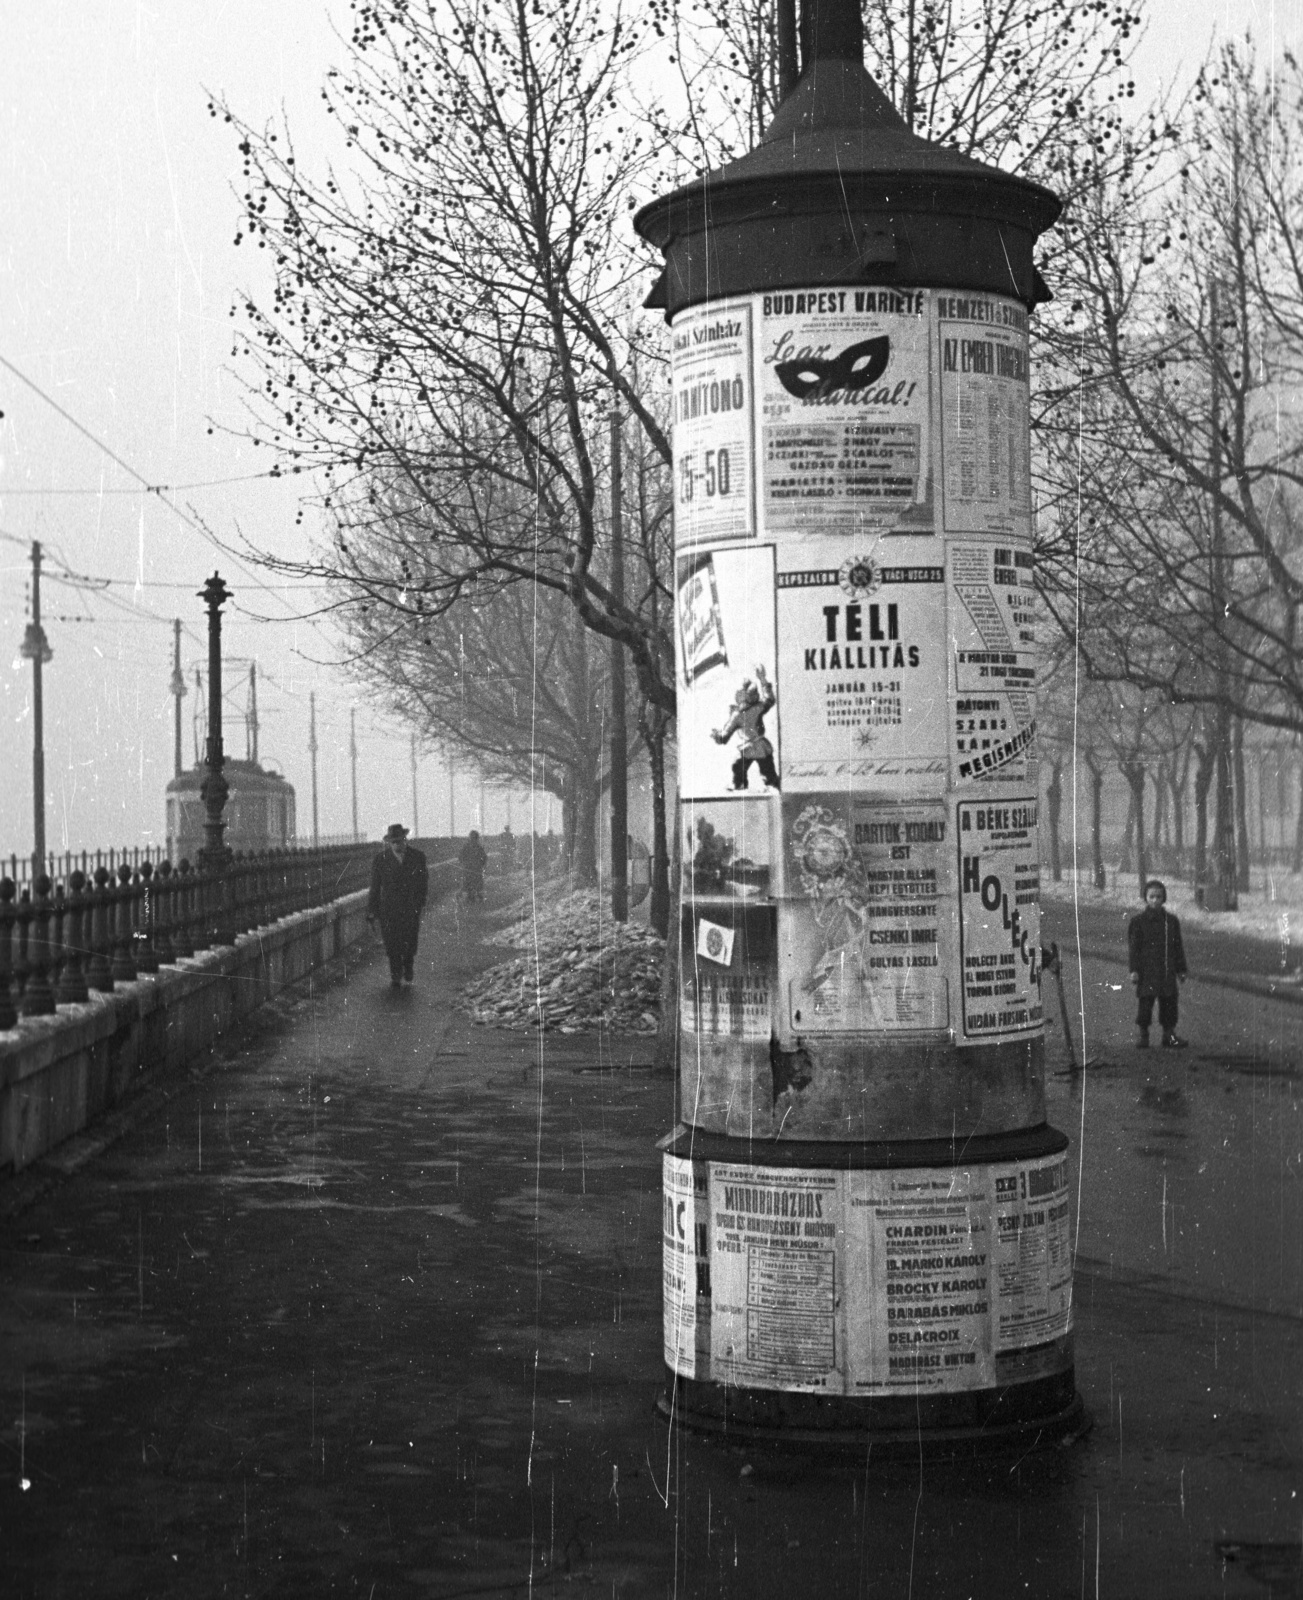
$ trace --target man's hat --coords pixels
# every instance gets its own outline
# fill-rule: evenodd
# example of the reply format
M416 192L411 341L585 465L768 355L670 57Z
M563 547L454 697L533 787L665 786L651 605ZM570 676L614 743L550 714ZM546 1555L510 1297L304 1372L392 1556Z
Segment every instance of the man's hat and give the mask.
M409 830L400 823L394 822L389 827L384 837L384 842L393 842L407 837Z

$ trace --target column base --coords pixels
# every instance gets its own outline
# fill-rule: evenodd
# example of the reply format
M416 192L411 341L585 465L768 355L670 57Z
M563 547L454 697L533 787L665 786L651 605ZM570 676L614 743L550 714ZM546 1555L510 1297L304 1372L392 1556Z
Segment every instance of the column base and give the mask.
M667 1384L655 1407L662 1420L726 1442L762 1450L863 1458L866 1452L889 1459L904 1457L956 1457L1065 1448L1087 1435L1094 1421L1076 1390L1073 1368L1040 1379L978 1391L916 1396L850 1397L742 1389L678 1376L667 1368Z

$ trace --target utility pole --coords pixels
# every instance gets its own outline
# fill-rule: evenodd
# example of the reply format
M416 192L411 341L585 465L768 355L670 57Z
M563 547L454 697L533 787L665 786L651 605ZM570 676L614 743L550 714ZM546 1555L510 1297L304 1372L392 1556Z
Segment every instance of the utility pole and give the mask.
M182 621L178 618L173 622L174 638L174 659L170 687L174 700L174 777L179 777L182 771L182 711L181 702L187 693L180 660Z
M1215 276L1209 276L1209 346L1211 449L1210 475L1214 484L1210 509L1211 532L1210 569L1212 598L1217 620L1214 646L1217 698L1214 716L1216 733L1215 777L1216 803L1212 858L1212 882L1208 885L1203 902L1209 911L1234 910L1238 908L1234 780L1232 766L1232 717L1226 702L1229 677L1224 629L1227 610L1225 595L1225 559L1220 492L1222 477L1220 386L1218 355L1220 328L1218 285Z
M357 784L357 752L355 718L355 706L350 711L350 748L352 803L352 831L354 844L360 842L358 815Z
M416 734L412 733L410 739L410 761L412 792L412 808L413 822L412 833L414 838L420 838L417 787L417 767Z
M25 630L20 654L33 663L33 701L34 723L33 770L33 879L44 873L46 856L45 813L45 779L43 733L43 694L42 669L52 658L52 652L41 623L40 594L41 544L33 540L31 551L32 569L32 619Z
M197 769L201 763L201 753L206 743L207 732L204 711L202 676L200 666L195 664L195 681L196 703L192 726L192 734L194 745L194 764Z
M455 764L451 753L448 757L448 786L449 816L448 835L450 839L455 837Z
M479 803L479 826L481 834L486 833L486 787L484 777L481 773Z
M310 693L310 737L308 746L311 758L312 831L314 849L319 847L318 789L317 774L317 763L318 743L316 733L315 702L315 691Z
M625 660L625 647L621 640L611 640L610 830L611 840L611 904L613 921L628 921L628 785ZM610 577L612 608L617 614L624 606L624 563L622 517L622 447L619 405L613 402L610 421L611 568Z
M256 766L259 759L258 743L259 723L258 717L256 663L251 661L249 677L249 710L247 734L248 759Z

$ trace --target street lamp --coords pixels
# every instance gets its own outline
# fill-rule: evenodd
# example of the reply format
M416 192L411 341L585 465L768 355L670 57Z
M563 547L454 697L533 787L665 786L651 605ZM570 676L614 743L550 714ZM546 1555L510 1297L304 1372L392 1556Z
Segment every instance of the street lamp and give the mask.
M53 653L41 623L40 594L41 545L34 540L31 551L32 569L32 619L26 627L19 655L33 664L33 842L33 881L44 872L46 856L45 811L45 780L43 734L43 693L42 668L52 660Z

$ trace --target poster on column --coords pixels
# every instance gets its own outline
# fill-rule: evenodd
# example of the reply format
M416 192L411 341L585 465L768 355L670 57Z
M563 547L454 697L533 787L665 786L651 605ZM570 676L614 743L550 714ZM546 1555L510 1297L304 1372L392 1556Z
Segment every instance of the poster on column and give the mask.
M1036 782L1035 695L1037 667L1036 604L1031 550L1007 545L951 542L946 549L951 591L950 632L954 663L954 740L952 767L955 784L1000 781Z
M998 1319L994 1331L997 1351L1032 1347L1066 1335L1072 1324L1072 1264L1067 1155L1058 1155L1041 1161L1012 1164L994 1169L995 1223L992 1247Z
M930 461L930 340L928 291L848 287L759 295L758 377L761 425L763 525L769 537L815 529L853 534L870 530L933 531Z
M678 734L680 796L686 799L779 789L781 768L779 729L785 714L778 700L774 600L774 552L772 546L739 546L679 556L676 569L677 646L679 667Z
M995 296L941 293L936 296L938 338L944 526L948 532L1030 533L1031 512L1029 407L1028 312L1019 302Z
M844 541L821 538L802 541L799 566L787 554L776 580L785 741L783 783L784 792L820 792L848 785L905 794L946 785L947 753L944 568L928 544L892 540L885 559L882 542L867 540L848 549Z
M792 1027L801 1032L897 1032L944 1029L948 1026L949 919L939 913L949 903L950 859L946 810L942 803L877 803L843 792L785 797L782 805L787 894L783 922L788 944L783 965L790 975L787 997Z
M957 807L957 840L960 881L960 956L964 1038L989 1038L1038 1030L1042 1027L1040 948L1038 806L1034 796L962 802Z
M840 1392L842 1385L838 1332L843 1285L838 1269L842 1214L842 1174L826 1171L786 1171L711 1162L709 1188L711 1235L711 1376L713 1381L787 1390Z
M681 547L712 541L746 538L754 535L753 407L751 394L752 308L746 301L696 307L676 316L671 335L671 363L675 542Z
M846 1202L847 1322L846 1393L943 1392L990 1386L994 1382L990 1218L991 1168L904 1169L848 1173Z
M686 1377L705 1377L708 1373L710 1342L710 1293L707 1204L708 1180L706 1163L666 1154L663 1158L663 1311L664 1361L672 1370Z

